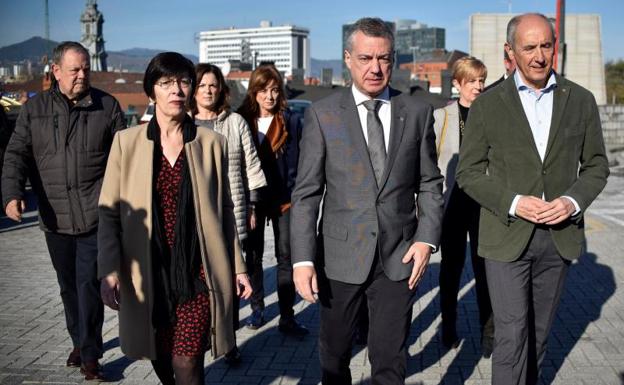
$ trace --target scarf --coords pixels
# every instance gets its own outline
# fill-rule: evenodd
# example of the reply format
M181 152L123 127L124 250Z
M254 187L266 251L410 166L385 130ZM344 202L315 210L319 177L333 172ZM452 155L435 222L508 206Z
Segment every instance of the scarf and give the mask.
M173 247L169 248L166 240L163 219L163 213L157 197L156 184L161 165L162 153L160 138L160 129L155 115L148 124L148 138L154 142L152 188L153 192L152 207L152 251L154 282L155 304L153 314L153 324L158 327L169 326L175 322L176 316L176 307L195 297L198 293L207 292L206 284L200 278L200 252L192 189L188 159L185 163L179 188L176 216L176 221L174 229L175 235ZM182 126L183 142L186 143L195 139L197 132L197 128L190 117L186 116Z
M253 120L252 131L253 129L253 137L257 148L265 147L265 152L268 152L266 146L268 146L268 150L273 154L277 154L278 152L283 150L283 147L286 142L288 135L284 118L282 113L277 113L272 120L264 139L263 144L260 146L258 142L258 128L256 119Z

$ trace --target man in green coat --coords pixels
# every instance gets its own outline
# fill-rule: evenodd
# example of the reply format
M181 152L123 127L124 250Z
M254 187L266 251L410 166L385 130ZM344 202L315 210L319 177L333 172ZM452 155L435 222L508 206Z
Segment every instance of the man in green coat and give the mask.
M583 213L604 187L609 173L597 105L591 93L578 85L557 75L552 68L555 40L552 23L542 14L525 14L514 17L508 24L506 50L517 65L517 71L497 87L484 94L473 103L460 152L456 179L461 188L481 205L479 256L486 258L486 272L495 321L495 344L492 360L492 384L535 384L539 377L539 367L544 357L546 342L561 294L569 264L583 253L585 243Z

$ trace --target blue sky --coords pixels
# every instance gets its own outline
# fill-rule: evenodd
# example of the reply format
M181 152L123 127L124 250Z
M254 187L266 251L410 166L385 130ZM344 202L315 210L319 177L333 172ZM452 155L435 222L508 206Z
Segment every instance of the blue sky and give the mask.
M104 33L107 50L119 50L136 47L172 50L198 55L198 45L194 37L198 31L232 26L239 27L256 27L260 20L271 20L274 25L293 24L310 29L311 57L319 59L339 59L341 55L341 25L364 16L379 16L389 21L400 18L415 19L430 26L446 28L446 48L468 51L468 20L471 13L507 13L510 2L513 13L533 11L554 15L556 0L518 0L514 1L496 0L395 0L380 1L360 0L294 0L260 1L238 0L206 0L202 1L180 0L99 0L98 6L105 16ZM0 7L0 47L20 42L35 35L44 36L44 17L43 0L2 0ZM623 34L624 0L567 0L566 13L593 13L601 15L604 60L624 59L624 45L621 41ZM80 15L84 9L85 0L49 0L50 38L55 41L80 39Z

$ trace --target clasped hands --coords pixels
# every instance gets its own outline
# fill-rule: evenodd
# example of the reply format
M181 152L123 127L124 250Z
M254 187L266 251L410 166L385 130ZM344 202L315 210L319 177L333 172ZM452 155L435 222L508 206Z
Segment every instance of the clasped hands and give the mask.
M403 264L413 263L412 271L407 283L410 291L416 286L425 273L430 257L432 250L428 244L421 242L414 242L410 247L402 259ZM314 266L298 266L293 269L293 279L297 292L304 300L310 303L315 303L317 299L318 287L317 275Z
M521 196L518 201L515 212L516 216L536 224L555 225L562 222L570 217L574 213L576 209L571 200L565 197L559 197L550 202L544 200L533 196Z

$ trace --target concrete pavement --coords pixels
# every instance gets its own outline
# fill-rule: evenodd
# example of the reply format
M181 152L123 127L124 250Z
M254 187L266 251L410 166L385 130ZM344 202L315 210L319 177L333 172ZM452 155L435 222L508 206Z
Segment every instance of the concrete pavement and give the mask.
M611 385L624 384L624 243L624 169L613 169L607 188L586 214L588 253L571 266L561 304L555 321L543 370L543 384L602 384ZM43 236L38 227L24 227L12 230L0 229L0 385L19 384L74 384L84 382L77 369L66 368L64 364L72 345L64 326L64 316L55 275L48 256ZM408 375L407 384L490 384L491 361L480 356L477 308L471 270L467 259L459 300L458 331L463 340L458 350L446 351L441 345L437 329L440 323L438 290L439 254L435 254L418 291L418 298L415 304L409 344ZM278 312L275 288L275 268L272 241L267 241L265 277L268 295L266 313L269 323L255 332L242 327L237 334L244 362L236 368L230 368L220 360L206 359L206 384L318 384L320 376L317 341L318 335L318 307L300 302L296 305L297 318L311 329L311 334L300 340L282 336L277 330ZM105 354L102 361L106 374L120 384L158 384L149 362L133 362L121 355L117 335L117 315L107 308L104 328ZM369 384L370 372L366 348L358 346L354 349L351 367L355 384ZM249 305L243 304L241 318L243 324L250 313Z

